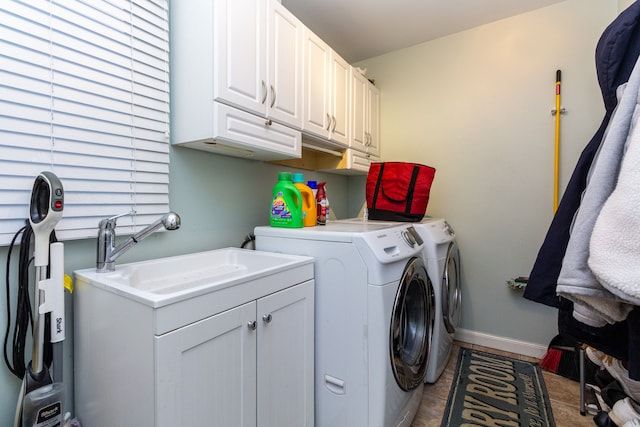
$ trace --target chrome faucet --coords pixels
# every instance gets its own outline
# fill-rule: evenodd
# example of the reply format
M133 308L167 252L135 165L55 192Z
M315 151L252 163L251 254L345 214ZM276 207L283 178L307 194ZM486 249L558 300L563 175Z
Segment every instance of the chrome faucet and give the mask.
M97 272L106 272L115 270L115 260L134 246L139 242L153 233L163 226L166 230L174 230L179 228L181 224L180 216L173 212L169 212L139 232L133 235L116 247L115 244L115 232L116 222L118 218L128 215L134 215L135 211L125 213L101 220L99 223L99 228L97 246L97 263L96 268Z

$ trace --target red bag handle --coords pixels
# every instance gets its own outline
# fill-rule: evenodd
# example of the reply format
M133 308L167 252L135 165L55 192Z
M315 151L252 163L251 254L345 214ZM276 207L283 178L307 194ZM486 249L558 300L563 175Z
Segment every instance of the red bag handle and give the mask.
M386 198L395 202L400 202L407 201L405 208L405 214L410 214L413 200L413 195L420 168L416 165L414 165L410 182L409 189L406 199L400 199L398 200L388 196L384 191L384 188L382 188L382 180L385 163L384 162L380 164L380 169L378 177L376 182L376 186L373 195L373 204L372 208L376 208L377 197L379 192L382 191L382 193Z

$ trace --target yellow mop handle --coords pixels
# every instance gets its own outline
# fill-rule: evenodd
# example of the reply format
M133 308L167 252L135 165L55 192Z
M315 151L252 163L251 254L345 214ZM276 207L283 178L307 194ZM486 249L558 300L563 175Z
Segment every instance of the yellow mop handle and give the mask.
M558 207L559 167L560 141L560 121L561 109L560 105L561 91L561 70L556 70L556 95L555 102L556 100L555 113L555 145L554 168L554 213L556 212Z

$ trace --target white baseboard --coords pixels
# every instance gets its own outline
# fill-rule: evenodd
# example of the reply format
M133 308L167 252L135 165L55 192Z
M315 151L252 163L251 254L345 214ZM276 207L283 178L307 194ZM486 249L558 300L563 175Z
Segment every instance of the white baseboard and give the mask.
M471 344L476 344L495 349L524 355L541 359L543 358L547 351L547 346L488 334L480 332L464 329L457 329L455 335L455 339L459 341Z

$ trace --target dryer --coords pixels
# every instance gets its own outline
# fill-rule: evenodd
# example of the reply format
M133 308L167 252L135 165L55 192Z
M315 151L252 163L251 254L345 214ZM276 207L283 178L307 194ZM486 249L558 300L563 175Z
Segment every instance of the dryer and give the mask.
M424 242L424 259L429 277L433 280L435 297L435 323L431 345L432 349L424 382L433 383L439 378L446 366L452 350L455 332L460 323L461 313L461 301L460 256L455 232L445 219L427 217L422 222L413 224Z
M257 250L314 256L315 301L315 426L320 427L367 427L410 426L420 403L429 358L435 311L435 293L427 274L419 236L412 226L399 223L354 223L346 221L333 221L326 225L300 229L257 227L255 231Z

